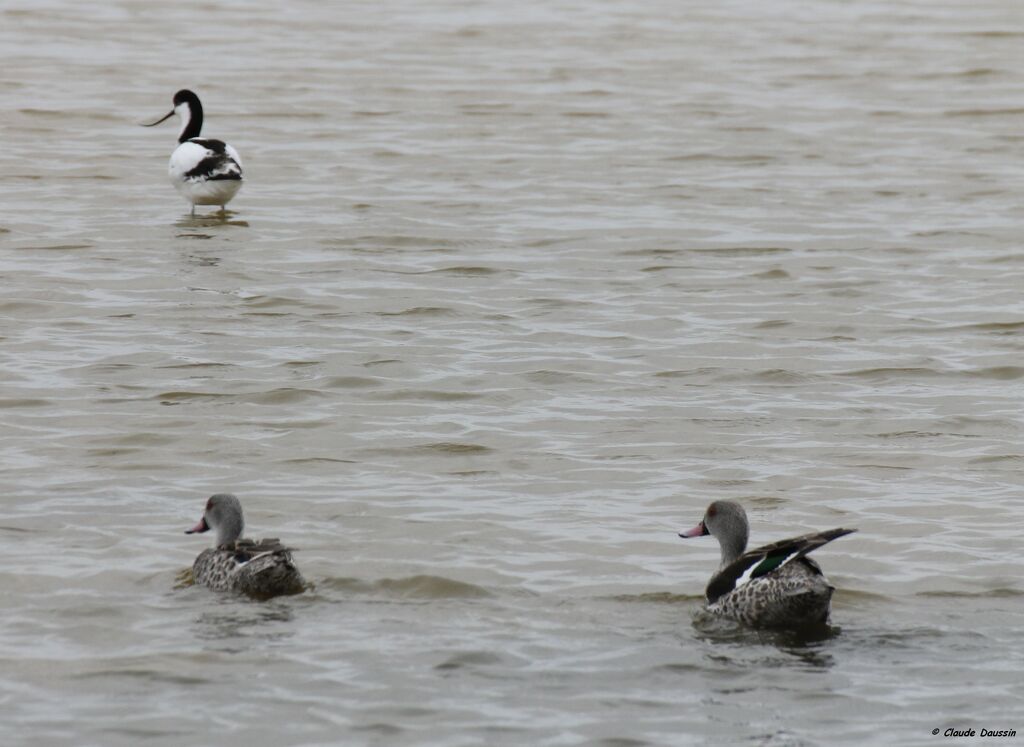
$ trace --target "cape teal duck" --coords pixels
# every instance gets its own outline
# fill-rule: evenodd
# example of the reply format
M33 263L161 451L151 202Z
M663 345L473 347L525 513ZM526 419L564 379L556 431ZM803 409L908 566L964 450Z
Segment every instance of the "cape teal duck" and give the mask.
M857 530L840 528L800 536L766 545L745 553L749 532L749 524L743 507L735 501L721 500L710 503L701 522L691 530L679 533L679 537L688 538L711 534L719 541L721 552L721 565L706 587L706 607L709 612L756 627L797 627L828 624L831 599L834 589L828 582L818 564L807 556L812 551L839 537L852 533Z
M241 592L260 599L283 595L301 593L305 588L305 582L292 560L291 550L274 538L258 540L242 539L244 520L240 503L234 495L223 493L209 497L202 519L191 529L186 530L185 534L202 533L212 529L216 532L216 545L201 552L192 567L195 582L216 590Z

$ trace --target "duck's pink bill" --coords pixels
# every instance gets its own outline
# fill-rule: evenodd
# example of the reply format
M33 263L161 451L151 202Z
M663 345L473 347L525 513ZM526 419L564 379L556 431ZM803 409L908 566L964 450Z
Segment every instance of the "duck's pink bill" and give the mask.
M209 526L204 516L192 529L184 531L187 534L196 533L200 533L205 532L209 530Z
M703 521L689 531L682 531L677 534L682 538L689 538L706 535L708 534L706 527Z

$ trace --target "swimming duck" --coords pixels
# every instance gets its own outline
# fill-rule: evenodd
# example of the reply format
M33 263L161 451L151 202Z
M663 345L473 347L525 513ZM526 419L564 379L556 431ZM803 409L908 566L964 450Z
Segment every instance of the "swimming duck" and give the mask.
M835 587L831 586L817 563L806 555L833 540L858 530L839 528L800 536L770 544L745 552L749 533L748 519L742 506L735 501L719 500L709 505L701 522L691 530L679 533L679 537L688 538L712 534L720 543L721 565L706 587L706 607L708 611L755 627L798 627L829 624L830 602Z
M182 119L182 128L179 134L179 144L170 157L168 172L171 182L183 197L191 203L193 216L197 205L220 205L222 212L240 188L243 179L241 160L237 151L230 145L220 140L200 137L203 120L203 108L197 94L184 88L173 95L173 109L162 118L144 126L149 127L157 125L177 113Z
M301 593L305 587L305 582L292 560L291 550L274 538L258 540L242 539L244 521L240 502L233 494L221 493L209 497L202 519L191 529L186 530L185 534L202 533L212 529L216 532L216 546L205 550L196 558L192 569L195 582L217 590L238 591L257 598L266 599L274 596Z

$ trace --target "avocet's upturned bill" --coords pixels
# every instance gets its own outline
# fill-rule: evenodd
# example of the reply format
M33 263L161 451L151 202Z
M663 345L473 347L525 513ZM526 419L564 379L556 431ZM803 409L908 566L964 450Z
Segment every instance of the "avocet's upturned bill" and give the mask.
M182 119L183 125L178 137L179 144L170 157L168 172L171 182L183 197L191 203L193 216L197 205L220 205L222 212L241 186L243 178L241 160L236 149L220 140L199 137L203 122L203 108L198 96L190 90L182 89L174 95L173 102L174 108L166 115L155 122L143 126L150 127L159 124L177 113Z

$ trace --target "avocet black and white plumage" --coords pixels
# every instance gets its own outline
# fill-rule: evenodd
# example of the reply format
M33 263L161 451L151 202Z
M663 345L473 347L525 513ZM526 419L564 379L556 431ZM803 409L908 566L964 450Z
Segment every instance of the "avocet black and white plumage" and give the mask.
M219 140L200 137L203 120L203 107L197 95L188 89L178 90L173 99L174 108L166 115L157 121L143 126L151 127L161 123L177 113L182 119L183 124L179 136L179 145L172 153L169 163L169 176L173 185L192 206L193 216L197 205L220 205L222 211L239 190L243 179L241 160L235 148Z

